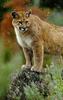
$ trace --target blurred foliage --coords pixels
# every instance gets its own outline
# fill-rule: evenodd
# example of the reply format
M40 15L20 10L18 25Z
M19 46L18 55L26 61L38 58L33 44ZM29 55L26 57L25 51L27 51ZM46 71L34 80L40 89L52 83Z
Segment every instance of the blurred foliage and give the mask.
M5 0L0 0L0 21L2 19L3 15L7 10L8 9L4 9L3 5L5 2Z
M61 10L54 9L51 14L52 15L48 16L48 21L51 23L61 26L63 26L63 11Z
M10 81L9 81L11 74L12 73L18 70L21 68L21 66L25 61L24 60L23 54L21 50L19 53L16 53L16 54L12 53L12 51L9 49L9 51L8 50L5 50L4 45L3 45L4 41L0 38L0 100L6 100L4 98L6 94L7 90ZM5 62L4 59L5 59ZM9 57L11 57L9 58ZM10 55L11 55L11 56Z
M40 6L43 6L53 8L63 8L63 0L40 0Z
M11 53L9 49L10 48L6 48L5 52L4 53L4 63L6 63L10 61L11 57Z

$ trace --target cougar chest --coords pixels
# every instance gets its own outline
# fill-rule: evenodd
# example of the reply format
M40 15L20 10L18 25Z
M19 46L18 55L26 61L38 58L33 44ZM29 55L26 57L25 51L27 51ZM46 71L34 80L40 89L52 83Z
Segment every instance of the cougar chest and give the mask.
M18 44L23 47L29 47L30 49L32 41L30 37L31 36L27 36L25 37L20 34L18 29L16 28L15 27L15 31Z

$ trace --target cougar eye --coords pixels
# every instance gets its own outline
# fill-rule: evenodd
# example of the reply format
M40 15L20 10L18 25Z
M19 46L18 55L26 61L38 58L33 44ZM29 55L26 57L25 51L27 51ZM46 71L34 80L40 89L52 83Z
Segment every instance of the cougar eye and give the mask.
M22 24L22 21L19 21L20 24Z
M28 23L28 21L24 21L27 23Z

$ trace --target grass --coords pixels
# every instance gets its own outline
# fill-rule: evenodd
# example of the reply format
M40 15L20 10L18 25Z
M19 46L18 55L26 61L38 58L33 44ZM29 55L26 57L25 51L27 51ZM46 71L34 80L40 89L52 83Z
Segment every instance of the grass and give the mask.
M15 72L15 71L20 69L22 64L24 63L24 60L22 59L24 59L22 51L12 56L11 54L12 58L11 56L10 60L7 59L9 59L11 53L10 52L12 51L8 51L8 55L7 54L7 50L6 52L4 46L3 47L3 42L1 39L0 44L0 98L5 96L8 86L8 85L10 81L9 82L11 73ZM6 59L4 62L4 58L7 58ZM6 55L7 55L7 57L5 57ZM6 54L3 53L5 52ZM8 60L8 63L7 61ZM6 61L6 64L5 62Z

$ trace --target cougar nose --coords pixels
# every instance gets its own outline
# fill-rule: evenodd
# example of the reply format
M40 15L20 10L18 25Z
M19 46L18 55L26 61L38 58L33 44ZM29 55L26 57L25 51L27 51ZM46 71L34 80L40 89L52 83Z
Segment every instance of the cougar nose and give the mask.
M25 28L19 27L19 30L25 31Z

